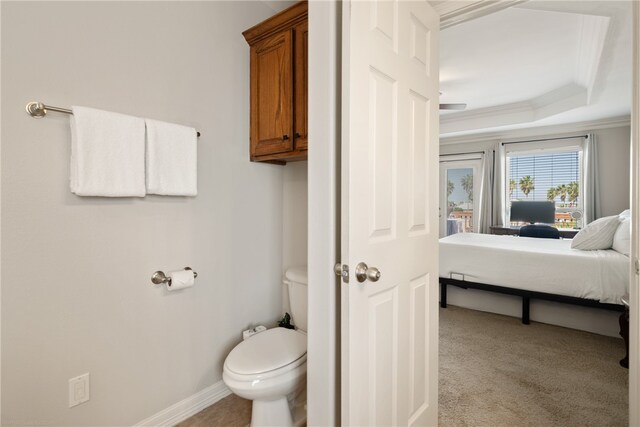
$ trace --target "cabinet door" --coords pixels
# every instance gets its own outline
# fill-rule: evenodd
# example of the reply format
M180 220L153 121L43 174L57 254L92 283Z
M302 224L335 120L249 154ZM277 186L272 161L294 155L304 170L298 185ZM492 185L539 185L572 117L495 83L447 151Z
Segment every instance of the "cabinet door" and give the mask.
M255 45L251 50L251 157L287 152L293 150L293 93L292 38L291 31L286 31L275 35Z
M294 91L295 95L294 134L295 150L306 150L308 146L307 125L307 113L308 109L307 105L308 57L308 22L306 21L294 27L294 34L295 82Z

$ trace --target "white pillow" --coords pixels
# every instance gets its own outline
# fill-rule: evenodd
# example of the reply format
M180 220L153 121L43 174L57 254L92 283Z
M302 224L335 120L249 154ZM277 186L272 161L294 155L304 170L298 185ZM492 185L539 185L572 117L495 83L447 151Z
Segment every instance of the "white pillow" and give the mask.
M630 210L628 209L619 214L619 219L621 220L630 218Z
M626 218L621 220L621 222L616 231L614 235L613 241L612 248L618 252L627 256L629 256L630 252L630 218Z
M591 250L608 249L612 247L614 237L620 222L618 215L615 215L598 219L590 223L575 236L572 241L571 247L575 249L586 250Z

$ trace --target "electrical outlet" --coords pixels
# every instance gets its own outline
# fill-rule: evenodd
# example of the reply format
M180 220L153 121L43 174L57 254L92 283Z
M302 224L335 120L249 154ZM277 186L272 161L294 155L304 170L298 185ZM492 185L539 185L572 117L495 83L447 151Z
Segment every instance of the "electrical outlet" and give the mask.
M89 401L90 397L90 374L86 373L77 377L69 379L69 408L73 407L85 402Z

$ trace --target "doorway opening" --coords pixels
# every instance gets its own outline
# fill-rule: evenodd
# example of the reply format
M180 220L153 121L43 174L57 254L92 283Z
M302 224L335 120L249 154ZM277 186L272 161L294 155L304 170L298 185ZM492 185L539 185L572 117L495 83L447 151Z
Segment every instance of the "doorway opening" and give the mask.
M512 415L525 413L541 424L628 424L628 371L619 363L629 354L619 330L629 320L628 299L631 272L628 249L612 243L615 234L630 240L630 128L632 64L631 59L631 2L621 2L613 6L604 2L545 2L529 1L444 28L440 36L440 103L466 103L465 111L440 111L440 277L450 284L443 287L449 306L440 310L440 424L462 424L483 419L492 424L522 423ZM569 289L568 283L588 283L596 273L588 275L576 257L596 254L579 247L591 222L611 220L610 244L593 249L613 260L600 265L601 278L592 282L597 292ZM527 227L555 229L560 239L520 237L522 224L510 222L511 201L549 203L556 209L552 218ZM477 173L468 157L490 158L491 172ZM486 176L489 184L477 194L475 190ZM591 412L574 412L573 407L599 408ZM504 409L489 414L482 409L488 406ZM609 396L593 404L592 396ZM526 312L532 323L523 327L524 320Z

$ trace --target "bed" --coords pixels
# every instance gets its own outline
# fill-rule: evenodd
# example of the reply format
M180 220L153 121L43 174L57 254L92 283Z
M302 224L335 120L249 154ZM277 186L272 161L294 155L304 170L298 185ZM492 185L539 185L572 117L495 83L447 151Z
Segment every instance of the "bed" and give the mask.
M629 272L629 257L612 250L583 251L571 248L571 240L533 238L470 233L460 233L440 239L440 270L441 306L446 308L447 286L451 285L463 288L479 289L522 297L522 323L529 324L529 304L531 299L540 299L620 311L625 311L620 299L628 292Z

